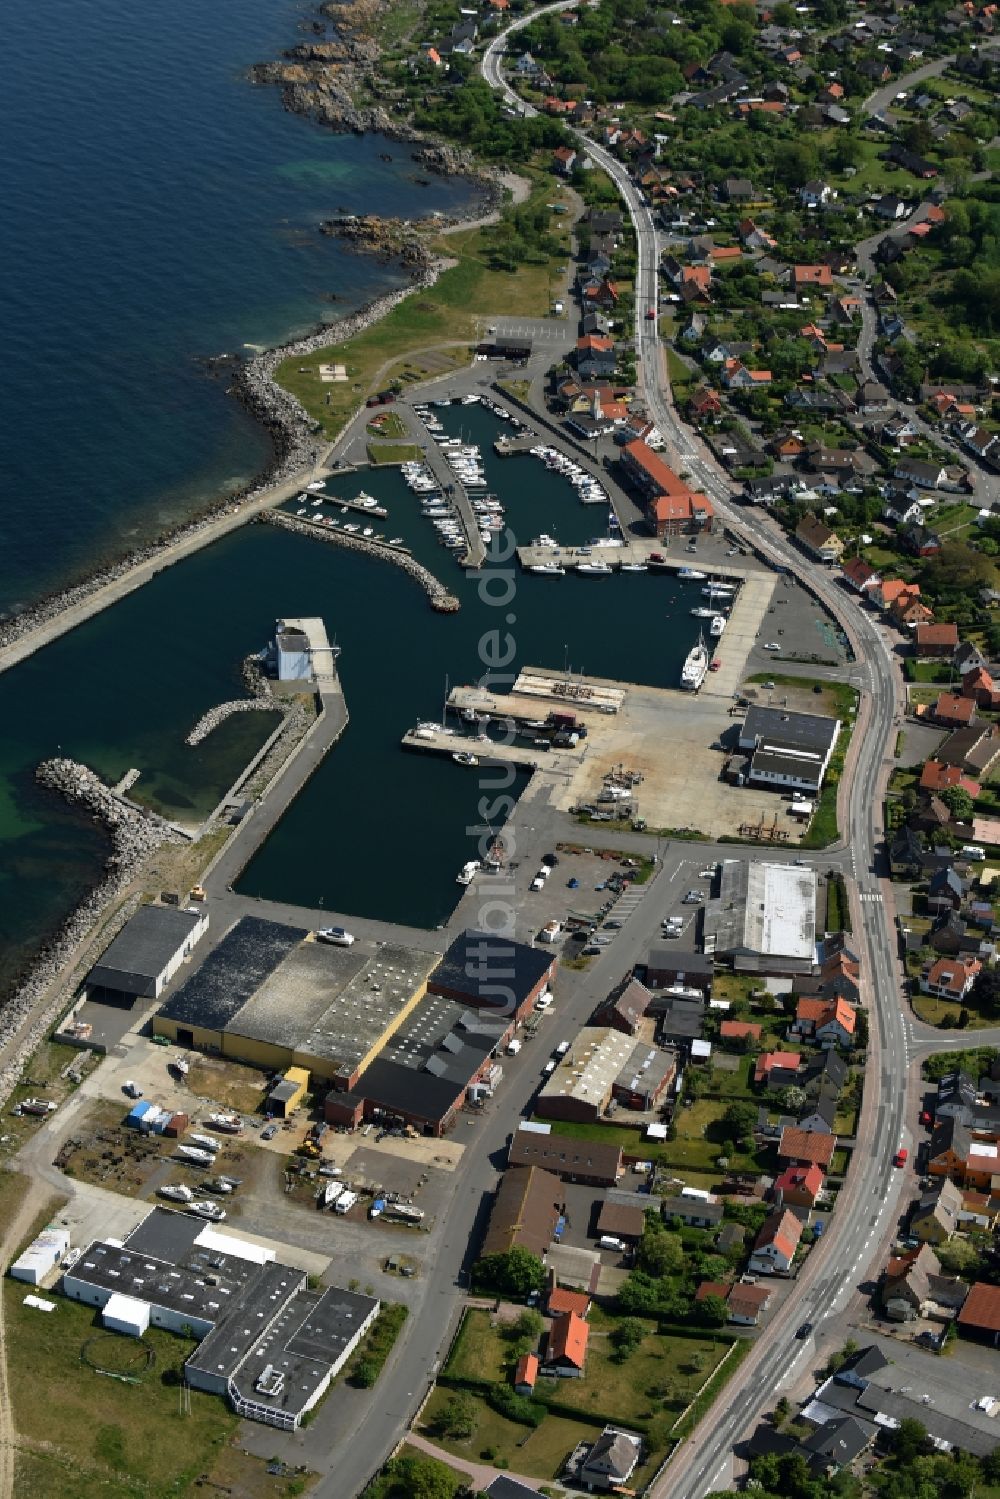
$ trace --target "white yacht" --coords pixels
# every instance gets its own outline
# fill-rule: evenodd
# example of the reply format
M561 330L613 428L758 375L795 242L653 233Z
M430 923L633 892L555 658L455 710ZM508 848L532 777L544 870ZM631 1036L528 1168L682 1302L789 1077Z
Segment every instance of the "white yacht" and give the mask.
M680 682L682 689L689 691L697 691L704 682L708 670L709 658L702 636L699 636L699 640L689 653L682 667Z
M554 576L565 576L565 568L556 563L541 563L529 565L527 569L528 573Z
M724 632L727 621L725 616L716 614L712 619L709 628L710 635L714 638L720 638Z

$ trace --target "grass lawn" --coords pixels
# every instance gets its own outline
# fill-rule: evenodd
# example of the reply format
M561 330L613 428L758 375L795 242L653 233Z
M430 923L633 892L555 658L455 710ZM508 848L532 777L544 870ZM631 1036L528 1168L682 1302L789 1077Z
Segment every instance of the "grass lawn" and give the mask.
M742 1099L755 1097L750 1082L752 1063L749 1057L739 1057L739 1066L733 1070L716 1066L707 1070L708 1079L706 1089L709 1095L728 1101L737 1098Z
M369 462L374 465L385 464L391 465L420 460L422 455L421 449L416 444L396 443L367 443L366 448Z
M589 1318L591 1329L584 1379L559 1381L553 1396L562 1404L627 1424L633 1420L647 1421L656 1415L664 1402L680 1411L710 1376L725 1353L731 1339L712 1340L709 1336L696 1339L657 1333L655 1323L646 1323L647 1335L624 1362L615 1361L609 1335L618 1320L603 1314L598 1306L593 1308Z
M685 398L696 378L695 374L673 349L668 346L665 351L669 378L672 389L677 399Z
M506 1377L506 1367L512 1356L515 1343L505 1341L491 1324L490 1313L479 1308L470 1308L465 1315L461 1330L446 1365L446 1372L457 1378L483 1379L498 1383Z
M399 380L417 380L469 361L469 344L478 339L482 323L493 315L542 317L549 313L555 283L567 259L570 229L554 220L552 230L568 247L542 264L521 264L512 272L490 270L485 257L490 245L491 228L466 230L434 239L432 249L458 262L440 275L434 286L408 296L378 323L348 341L283 361L276 372L276 380L296 395L327 436L334 436L376 385ZM324 385L319 378L318 365L335 361L346 365L348 378L345 384ZM550 201L558 191L547 174L534 173L536 181L529 202ZM434 351L424 360L414 357L418 351Z
M408 428L401 417L396 411L384 411L366 424L366 431L371 437L389 439L400 439L408 436Z
M23 1488L22 1493L60 1499L100 1493L108 1499L158 1499L184 1492L197 1476L211 1468L218 1449L227 1444L239 1424L222 1400L191 1390L189 1415L180 1415L179 1389L181 1365L196 1343L152 1328L142 1342L155 1352L155 1363L136 1387L102 1376L81 1361L81 1348L95 1335L107 1341L92 1351L110 1357L122 1350L138 1353L138 1343L100 1332L96 1311L59 1297L56 1312L44 1315L22 1305L26 1287L8 1281L4 1286L8 1360L17 1373L12 1389L16 1427L30 1443L43 1444L47 1471L43 1487ZM26 1462L28 1478L35 1483L40 1455Z
M742 1170L763 1169L756 1151L740 1148L725 1131L722 1121L727 1105L724 1099L699 1098L689 1107L683 1106L675 1112L676 1138L667 1142L663 1148L663 1159L674 1168L683 1169L690 1166L703 1170L710 1170L715 1167L719 1157L727 1158L731 1169Z
M480 1397L472 1396L477 1412L476 1428L470 1438L458 1440L441 1435L435 1429L436 1419L451 1397L452 1392L440 1386L432 1395L423 1413L421 1431L446 1450L467 1460L481 1461L486 1450L492 1450L494 1462L499 1461L512 1471L543 1479L555 1479L569 1455L580 1441L594 1439L600 1432L596 1426L548 1414L538 1428L533 1429L510 1421L496 1413Z
M971 1006L967 997L963 1005L959 1005L954 1002L942 1000L935 996L915 993L912 998L912 1007L918 1018L931 1025L938 1026L957 1026L961 1010L965 1009L968 1016L968 1030L996 1025L995 1017L980 1014Z

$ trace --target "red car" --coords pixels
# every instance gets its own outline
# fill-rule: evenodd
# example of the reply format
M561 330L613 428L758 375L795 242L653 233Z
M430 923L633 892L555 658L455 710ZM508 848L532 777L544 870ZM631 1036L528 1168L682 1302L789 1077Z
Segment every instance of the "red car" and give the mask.
M908 1151L905 1147L899 1149L896 1153L893 1159L893 1163L895 1167L900 1168L904 1166L908 1158Z
M710 670L714 672L719 670L723 663L718 659L714 659L710 664Z
M930 1110L925 1108L920 1112L919 1121L921 1125L930 1126L933 1122L933 1116Z
M646 313L646 320L655 320L656 316L656 309L653 307L648 307Z

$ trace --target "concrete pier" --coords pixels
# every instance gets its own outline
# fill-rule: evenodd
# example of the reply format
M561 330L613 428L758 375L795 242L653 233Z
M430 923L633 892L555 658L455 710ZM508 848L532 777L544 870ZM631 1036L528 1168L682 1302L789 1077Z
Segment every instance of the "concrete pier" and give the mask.
M474 568L480 567L485 559L486 549L467 493L448 464L439 446L433 439L433 434L427 433L428 439L425 452L425 460L442 490L448 491L448 499L454 504L465 534L466 548L463 565ZM419 420L414 412L412 420Z
M349 499L334 495L322 493L323 502L358 514L370 516L383 521L388 518L388 510L383 506L366 506L358 499ZM316 518L321 517L323 513L321 507L315 505L315 500L321 496L307 492L296 497L300 506L308 506L311 511L314 507Z
M413 729L402 736L401 744L405 749L450 757L459 751L476 755L479 765L494 763L511 764L534 770L550 770L563 769L567 775L582 764L586 751L586 740L572 748L556 749L526 740L518 740L509 744L463 737L442 732L423 731L419 735ZM474 771L476 766L459 766L458 768Z
M733 566L713 561L710 566L702 566L694 554L684 560L667 558L662 548L668 543L652 538L625 536L621 547L595 546L591 547L567 546L546 547L524 546L517 548L517 557L522 568L556 562L568 571L580 563L605 562L616 572L623 564L645 566L650 570L678 574L686 567L705 573L707 578L742 582L746 573ZM663 562L650 561L651 556L663 556Z

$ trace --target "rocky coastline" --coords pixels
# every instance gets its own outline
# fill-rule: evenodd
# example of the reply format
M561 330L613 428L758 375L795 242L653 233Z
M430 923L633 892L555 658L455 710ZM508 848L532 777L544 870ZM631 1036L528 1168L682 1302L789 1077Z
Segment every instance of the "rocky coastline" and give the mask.
M282 712L282 706L276 701L260 698L245 698L223 702L208 710L198 721L185 738L185 744L193 747L204 741L219 725L234 715L251 711Z
M75 982L72 976L72 956L111 902L127 887L150 852L168 842L182 842L182 837L163 819L151 812L144 813L116 795L94 771L65 757L43 761L35 771L36 782L86 811L107 828L113 843L102 880L68 917L58 934L36 958L28 975L7 999L0 1014L0 1049L7 1046L35 1007L61 975L66 975L66 983L54 990L48 1004L37 1014L32 1028L0 1074L0 1104L17 1081L24 1060L35 1049L68 1002ZM140 896L130 897L100 934L103 945L113 938L139 904Z

